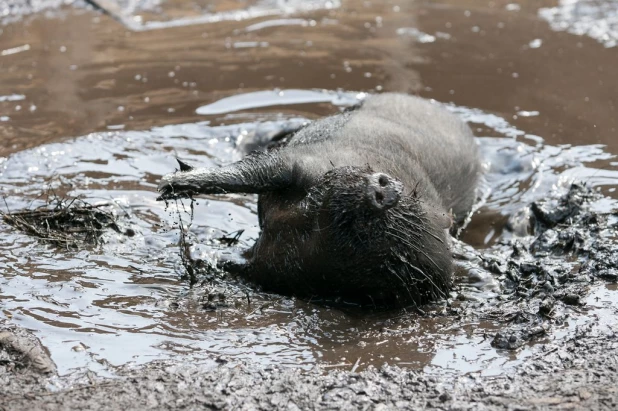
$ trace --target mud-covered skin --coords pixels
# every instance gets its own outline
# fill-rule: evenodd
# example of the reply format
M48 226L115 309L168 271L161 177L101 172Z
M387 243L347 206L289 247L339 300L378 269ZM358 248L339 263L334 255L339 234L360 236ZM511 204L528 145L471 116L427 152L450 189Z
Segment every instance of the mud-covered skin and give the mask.
M266 152L253 153L237 163L217 169L190 169L184 164L179 172L164 176L159 186L162 199L185 197L197 194L244 193L259 193L258 213L262 233L250 253L248 262L241 270L268 290L304 296L337 296L377 305L397 305L422 304L445 296L450 284L452 266L447 229L465 219L475 199L475 189L480 170L476 144L469 128L456 117L437 105L416 97L397 94L384 94L368 98L359 108L317 121L299 130L285 146Z

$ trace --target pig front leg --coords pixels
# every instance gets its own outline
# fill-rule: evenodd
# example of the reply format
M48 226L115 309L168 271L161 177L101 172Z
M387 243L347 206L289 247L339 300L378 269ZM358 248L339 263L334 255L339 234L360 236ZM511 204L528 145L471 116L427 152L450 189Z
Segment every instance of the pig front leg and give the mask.
M257 152L249 155L242 160L227 166L216 168L194 168L179 160L180 170L166 175L161 180L157 188L161 195L156 200L163 200L189 197L200 194L249 193L261 193L283 189L292 184L293 176L293 169L279 155L275 150L271 152Z

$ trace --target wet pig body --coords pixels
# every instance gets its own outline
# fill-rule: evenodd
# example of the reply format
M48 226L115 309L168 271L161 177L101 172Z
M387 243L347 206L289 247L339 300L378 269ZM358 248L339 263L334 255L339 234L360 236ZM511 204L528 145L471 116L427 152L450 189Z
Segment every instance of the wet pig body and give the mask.
M451 284L452 266L448 229L463 223L475 200L480 167L476 144L469 128L459 119L438 105L420 98L398 94L383 94L367 98L359 107L314 122L296 132L285 145L269 151L252 153L237 163L214 169L194 169L182 164L180 171L164 176L159 186L162 200L199 194L240 193L257 193L260 236L248 254L246 264L234 267L267 290L302 296L338 297L363 303L392 306L419 305L445 296Z

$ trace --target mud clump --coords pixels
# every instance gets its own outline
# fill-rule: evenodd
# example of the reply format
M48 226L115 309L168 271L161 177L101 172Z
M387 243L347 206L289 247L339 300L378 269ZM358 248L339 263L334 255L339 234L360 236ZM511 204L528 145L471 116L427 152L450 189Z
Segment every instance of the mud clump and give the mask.
M602 194L584 185L574 183L564 195L535 202L529 206L529 219L526 223L531 236L515 236L478 255L479 266L487 271L499 281L501 294L496 298L499 303L480 308L481 316L506 325L494 337L492 344L495 348L512 350L520 347L530 340L550 334L552 327L565 325L571 311L578 311L584 306L589 287L601 279L615 281L618 264L618 248L614 239L617 228L608 224L608 216L591 210L591 204L603 198Z
M117 222L117 218L112 211L107 209L112 205L108 203L94 205L77 198L61 198L54 196L47 199L47 204L36 208L10 212L0 212L4 221L15 228L39 239L67 249L79 249L84 244L99 245L102 236L106 230L111 229L121 234L121 230ZM128 236L134 235L133 230L129 229L123 233Z
M52 374L56 372L56 366L45 349L37 338L27 331L23 329L6 323L0 322L0 374L24 373L30 371L42 374Z

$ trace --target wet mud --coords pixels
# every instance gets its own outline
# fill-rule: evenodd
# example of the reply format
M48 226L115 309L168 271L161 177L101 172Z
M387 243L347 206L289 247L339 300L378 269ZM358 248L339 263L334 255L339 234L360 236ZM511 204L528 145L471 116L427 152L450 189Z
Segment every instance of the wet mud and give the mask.
M0 28L0 193L5 214L46 205L44 196L51 188L62 198L77 198L93 206L105 204L121 229L104 229L99 243L74 250L41 241L5 223L0 224L0 395L4 409L287 408L586 409L616 408L616 358L608 353L617 349L618 269L616 188L618 184L616 95L615 3L610 1L497 1L359 2L350 0L280 8L273 2L211 2L209 7L172 1L143 4L139 10L124 2L29 4L5 13ZM212 196L165 205L155 200L159 178L176 167L175 156L202 167L235 162L257 144L313 119L345 109L370 93L401 90L434 99L469 123L477 137L486 172L478 209L454 245L456 287L447 300L415 310L382 311L362 310L343 301L303 300L268 293L214 268L219 258L237 256L258 237L256 198L239 195ZM192 288L186 270L188 258L195 266ZM33 364L49 364L51 377Z

